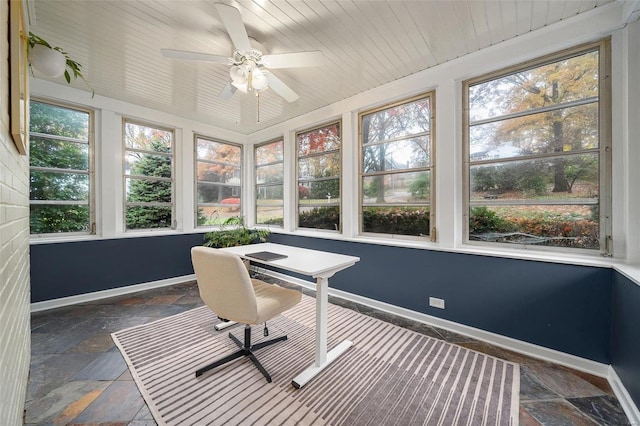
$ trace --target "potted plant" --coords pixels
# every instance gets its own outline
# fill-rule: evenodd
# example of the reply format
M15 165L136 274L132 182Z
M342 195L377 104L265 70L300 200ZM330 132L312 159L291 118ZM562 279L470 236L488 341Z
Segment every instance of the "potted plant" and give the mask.
M222 222L219 230L206 233L204 237L205 242L204 246L216 248L230 247L249 244L259 242L265 242L270 232L268 229L247 229L244 225L244 219L238 216L233 216Z
M64 74L65 80L70 83L72 74L74 78L81 78L92 91L92 98L95 92L84 77L81 71L82 65L69 57L68 53L58 46L53 47L44 39L30 32L29 31L28 44L28 51L29 65L33 67L43 74L52 77L57 77Z
M228 218L220 224L220 230L206 233L204 237L205 242L203 246L217 248L231 247L256 243L265 242L270 232L268 229L247 229L244 225L244 221L242 217L236 216ZM243 259L246 268L250 271L250 260Z

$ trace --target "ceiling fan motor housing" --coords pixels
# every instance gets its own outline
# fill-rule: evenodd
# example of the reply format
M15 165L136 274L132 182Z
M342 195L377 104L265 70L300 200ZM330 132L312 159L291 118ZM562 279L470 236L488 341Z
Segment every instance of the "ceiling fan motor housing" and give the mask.
M248 61L254 62L254 65L261 65L262 53L261 51L254 49L250 50L252 51L246 52L242 52L238 50L234 50L232 58L229 57L230 65L239 65L243 64Z

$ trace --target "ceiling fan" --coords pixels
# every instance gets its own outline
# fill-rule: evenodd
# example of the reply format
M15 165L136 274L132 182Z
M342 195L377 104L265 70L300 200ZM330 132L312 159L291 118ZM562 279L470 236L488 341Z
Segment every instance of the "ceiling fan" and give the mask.
M231 57L211 54L168 49L161 49L161 54L167 58L202 61L230 65L230 80L220 94L221 98L228 99L238 90L245 93L254 92L258 94L269 87L288 102L295 102L299 97L295 92L269 70L280 68L309 67L322 65L324 61L321 51L311 51L276 54L266 54L262 51L252 46L241 17L240 11L235 7L222 3L216 3L215 6L234 46L234 51Z

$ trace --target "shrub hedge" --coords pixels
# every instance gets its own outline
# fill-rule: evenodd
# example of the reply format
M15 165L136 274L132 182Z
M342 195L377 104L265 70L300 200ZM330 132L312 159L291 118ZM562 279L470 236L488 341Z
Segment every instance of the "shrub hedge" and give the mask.
M473 238L520 244L526 243L533 236L546 240L537 244L552 246L594 249L599 249L599 226L597 221L582 218L576 219L504 217L485 207L476 207L471 209L469 224L469 234ZM430 215L428 209L416 210L412 208L368 208L363 211L363 232L416 236L428 235L430 230ZM337 230L339 225L339 207L334 207L317 208L299 215L299 227ZM490 238L481 238L489 234Z

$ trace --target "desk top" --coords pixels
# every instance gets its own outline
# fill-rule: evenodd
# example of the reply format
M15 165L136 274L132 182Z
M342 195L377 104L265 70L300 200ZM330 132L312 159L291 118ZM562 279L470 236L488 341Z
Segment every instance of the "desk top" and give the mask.
M339 254L324 251L314 250L272 243L262 243L225 248L220 249L239 255L244 258L247 253L266 251L286 255L286 258L268 261L264 261L249 257L245 257L254 262L272 266L293 272L314 277L314 278L321 277L328 278L337 272L353 265L361 259L358 257Z

